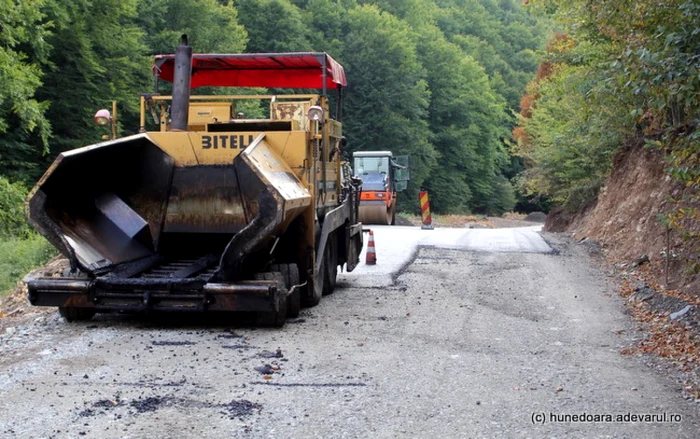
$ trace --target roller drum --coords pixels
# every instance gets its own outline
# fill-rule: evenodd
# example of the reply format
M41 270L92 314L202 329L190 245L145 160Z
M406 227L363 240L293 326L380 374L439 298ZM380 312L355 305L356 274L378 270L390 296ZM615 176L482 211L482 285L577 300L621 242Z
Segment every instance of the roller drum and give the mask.
M387 208L386 204L373 204L369 205L361 202L359 212L359 220L364 224L369 224L388 225L392 223L393 209Z

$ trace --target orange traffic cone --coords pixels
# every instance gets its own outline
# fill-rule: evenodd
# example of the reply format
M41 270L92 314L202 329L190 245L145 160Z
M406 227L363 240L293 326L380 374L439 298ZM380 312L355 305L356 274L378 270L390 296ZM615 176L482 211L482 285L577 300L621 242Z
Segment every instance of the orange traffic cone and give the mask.
M376 257L374 238L373 230L369 230L369 238L367 246L366 257L366 265L375 265L377 260Z

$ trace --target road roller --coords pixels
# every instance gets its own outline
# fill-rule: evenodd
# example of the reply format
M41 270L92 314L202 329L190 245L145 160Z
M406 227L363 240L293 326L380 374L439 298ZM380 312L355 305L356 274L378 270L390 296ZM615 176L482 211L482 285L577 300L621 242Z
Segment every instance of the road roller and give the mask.
M396 215L397 193L406 189L409 178L408 156L395 156L389 151L355 151L353 155L353 169L356 176L362 180L362 190L360 198L360 221L365 224L394 225Z

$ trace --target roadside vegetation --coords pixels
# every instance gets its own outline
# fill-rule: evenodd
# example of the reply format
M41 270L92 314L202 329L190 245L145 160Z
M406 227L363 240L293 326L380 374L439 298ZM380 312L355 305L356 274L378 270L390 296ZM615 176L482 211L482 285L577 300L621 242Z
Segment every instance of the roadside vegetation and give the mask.
M677 183L678 190L670 195L672 208L659 218L660 223L684 238L690 258L689 269L696 273L700 271L700 87L700 3L693 0L675 0L622 2L614 0L592 2L581 0L534 0L526 2L539 13L552 17L560 31L549 42L543 62L521 101L519 124L513 133L518 142L513 151L525 160L526 170L519 176L519 187L525 194L545 196L574 213L595 200L612 166L615 154L650 148L661 151L667 163L666 174Z
M26 190L21 183L10 184L6 178L0 176L0 297L10 292L21 278L31 270L43 264L50 258L56 254L56 250L41 236L30 229L25 220L22 208Z

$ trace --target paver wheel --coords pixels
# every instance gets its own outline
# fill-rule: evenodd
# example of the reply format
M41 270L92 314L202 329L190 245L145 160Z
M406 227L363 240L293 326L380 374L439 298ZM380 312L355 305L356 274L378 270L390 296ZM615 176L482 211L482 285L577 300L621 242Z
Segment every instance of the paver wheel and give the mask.
M68 307L58 307L59 313L67 322L82 321L90 320L96 313L95 309L90 308Z
M288 264L271 265L271 270L274 272L280 272L285 280L285 285L288 290L300 284L300 277L297 264L292 263ZM287 305L287 317L296 317L299 315L301 307L301 291L297 288L288 296Z
M334 232L329 234L326 246L326 250L324 255L323 274L323 295L328 295L333 293L337 282L338 265L336 233Z

